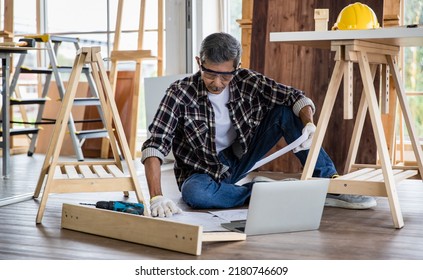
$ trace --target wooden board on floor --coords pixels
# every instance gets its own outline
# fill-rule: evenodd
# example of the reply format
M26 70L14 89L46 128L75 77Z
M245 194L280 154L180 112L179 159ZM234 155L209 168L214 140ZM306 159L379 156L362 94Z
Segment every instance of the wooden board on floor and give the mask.
M195 255L201 255L202 242L221 241L237 241L246 239L246 235L232 232L207 233L203 235L202 226L186 224L182 223L157 219L149 217L117 212L89 207L69 204L63 204L62 213L62 228L103 236L136 243L180 252Z

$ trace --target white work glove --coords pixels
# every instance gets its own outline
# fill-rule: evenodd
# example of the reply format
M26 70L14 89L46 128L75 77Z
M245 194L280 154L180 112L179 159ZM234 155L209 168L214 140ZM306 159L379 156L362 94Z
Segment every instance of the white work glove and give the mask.
M166 217L170 217L174 214L181 213L182 211L172 200L168 199L161 195L159 195L152 198L151 197L150 203L151 215L154 217L159 217L161 218Z
M293 152L296 153L303 150L309 150L311 146L313 136L315 132L316 128L316 126L312 123L310 122L306 124L302 131L303 134L307 133L308 134L308 138L301 144L297 147L293 149Z

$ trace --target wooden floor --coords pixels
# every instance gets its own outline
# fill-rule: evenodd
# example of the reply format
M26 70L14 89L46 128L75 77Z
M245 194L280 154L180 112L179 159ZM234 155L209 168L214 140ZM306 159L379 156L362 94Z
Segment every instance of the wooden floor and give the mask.
M195 259L218 260L262 259L325 260L343 259L382 260L423 259L423 183L419 180L409 180L398 185L398 192L406 227L399 230L394 229L388 204L386 198L378 198L378 206L370 210L352 210L325 208L320 229L315 231L300 232L247 237L247 241L204 243L200 257L93 235L62 229L60 225L62 203L95 202L99 200L121 200L123 193L55 194L50 195L42 223L36 226L35 221L39 201L29 198L35 187L44 158L41 154L30 158L25 155L12 156L11 166L13 170L9 179L3 179L0 183L0 201L4 206L0 207L0 259L24 260L37 259L117 260L122 259L129 260L152 259L175 260L179 259L186 260ZM177 201L180 206L187 210L181 199L170 167L163 170L163 184L165 188L165 195ZM136 165L139 178L145 197L147 194L143 168L137 159ZM14 201L24 201L7 205L6 197L15 197ZM263 174L276 178L280 174ZM132 193L130 198L136 199Z

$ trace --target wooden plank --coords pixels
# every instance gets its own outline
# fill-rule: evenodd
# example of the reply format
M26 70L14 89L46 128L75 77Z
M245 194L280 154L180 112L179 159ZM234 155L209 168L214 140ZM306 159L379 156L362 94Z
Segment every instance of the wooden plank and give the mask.
M246 240L247 235L243 233L231 232L204 232L202 235L202 242L208 242L227 241L242 241Z
M405 179L412 177L418 174L417 170L405 170L407 171L400 172L394 175L394 180L395 178L396 183L398 183Z
M93 169L98 176L102 178L108 178L113 177L113 175L107 172L102 165L92 165Z
M65 174L63 174L60 166L56 166L54 170L54 178L67 178L69 177Z
M238 23L241 30L241 44L242 48L241 59L243 68L249 68L250 64L251 46L251 40L252 22L253 8L254 0L242 0L242 14L241 19L237 19L236 22Z
M380 73L381 77L380 78L380 99L381 113L384 114L388 114L389 112L389 101L390 93L389 78L390 80L389 66L385 64L382 64L381 66Z
M155 58L151 53L151 50L121 50L117 51L111 51L111 55L110 59L116 61L136 61L148 58L152 59Z
M81 166L82 165L111 165L116 163L116 161L110 160L106 160L102 161L83 161L79 162L65 161L58 161L57 164L62 166L67 165Z
M355 177L354 180L359 180L363 181L367 180L371 180L371 178L375 177L382 174L382 169L377 169L367 173L360 176ZM382 179L383 179L383 175L382 175Z
M387 197L387 193L386 191L385 184L382 182L359 181L353 180L344 180L337 178L339 179L331 180L327 193L345 194L366 195L370 196L374 196Z
M116 177L124 177L128 175L126 175L115 165L107 165L106 167L108 171L114 175Z
M391 26L393 24L392 23L387 25L385 21L398 21L396 25L397 26L398 26L400 16L401 14L402 0L385 0L387 1L383 1L383 27Z
M394 55L394 56L398 55L400 48L397 46L382 44L375 43L359 40L352 40L349 44L350 50L365 52L371 54L377 54Z
M84 178L74 179L70 180L66 178L64 179L54 179L51 185L51 193L61 193L84 192L103 192L126 191L134 191L133 183L130 177L116 178L102 178Z
M329 9L314 9L315 30L316 31L327 31L328 29L329 11Z
M73 165L68 165L64 166L64 168L66 172L66 173L70 179L79 179L80 177L77 171Z
M4 31L7 33L11 34L11 37L13 37L14 31L14 18L15 20L14 11L14 0L5 0L4 3Z
M393 169L408 170L417 170L418 168L417 166L411 165L393 165L392 167ZM356 168L381 168L381 166L380 165L366 164L355 164L351 167Z
M382 173L381 173L378 175L368 179L369 181L382 182L383 182L384 178ZM397 169L393 169L392 171L392 175L394 175L402 172L401 170Z
M336 180L341 179L343 180L352 179L367 173L372 171L375 169L373 168L365 168L358 170L341 176L335 179Z
M389 102L388 106L389 114L385 114L381 115L382 121L384 128L385 134L387 139L386 139L390 153L391 162L397 163L397 157L398 155L396 147L397 137L396 135L398 130L400 136L399 137L400 144L403 143L403 135L402 130L403 122L399 121L398 106L395 84L391 75L390 74L389 78ZM399 128L396 127L399 122Z
M78 168L82 175L86 178L98 178L99 176L97 174L93 173L89 166L87 165L78 165Z
M384 177L382 173L380 171L380 175L379 173L378 175L371 178L366 179L368 180L371 181L377 181L382 182L384 181ZM392 174L395 176L397 174L402 172L403 171L396 169L398 170L392 170ZM379 170L381 170L380 168Z
M370 53L372 54L368 54L368 57L369 63L374 64L386 64L387 62L386 55L381 53ZM346 57L347 57L349 61L356 62L358 62L357 54L356 51L347 51L346 53Z
M347 61L344 65L344 78L343 82L344 92L344 119L352 119L353 117L353 62L349 61Z
M68 204L64 203L62 210L62 219L61 224L62 228L98 235L150 246L181 252L194 255L200 255L202 244L202 227L194 225L186 224L158 219L142 216L87 207Z
M382 115L382 120L386 137L387 137L388 148L390 152L391 161L396 162L397 151L396 148L396 125L398 122L397 105L398 105L395 86L392 76L387 79L390 81L388 91L389 89L389 114ZM400 24L402 0L388 0L383 2L383 27L390 27L399 26ZM403 135L400 131L400 140L402 139ZM400 128L402 125L402 120L400 123ZM400 53L399 57L403 56Z

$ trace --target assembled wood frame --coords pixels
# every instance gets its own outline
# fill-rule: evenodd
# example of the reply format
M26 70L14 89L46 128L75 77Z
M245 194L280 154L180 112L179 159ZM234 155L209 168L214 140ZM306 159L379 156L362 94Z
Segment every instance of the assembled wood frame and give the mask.
M344 99L348 100L344 104L344 117L352 118L351 86L352 76L351 63L358 63L363 86L363 90L354 128L345 169L345 174L331 181L328 192L343 194L356 194L387 197L391 211L393 221L395 228L402 228L404 223L396 188L396 184L405 179L412 177L418 173L423 174L423 155L419 146L414 124L406 98L404 86L401 81L400 74L395 58L399 52L400 48L396 46L367 42L359 40L348 40L344 41L333 41L330 48L336 52L335 58L336 62L326 95L310 150L301 179L311 178L328 124L342 78L344 78ZM375 89L373 82L376 71L376 66L382 64L390 69L396 88L396 93L409 134L418 165L415 169L392 166L390 160L390 156L384 132ZM348 173L363 166L354 165L362 129L367 111L369 112L377 147L377 151L380 158L380 165L362 169ZM389 91L384 91L381 107L386 112ZM387 69L381 72L387 82Z
M82 47L76 56L65 94L54 129L34 194L34 198L38 198L44 183L43 193L35 223L41 223L47 200L50 193L97 192L124 191L127 196L129 191L134 191L139 202L144 202L133 161L131 156L117 108L115 103L107 74L100 53L100 47ZM105 117L105 123L108 134L110 146L114 157L114 161L72 162L59 162L59 156L77 89L82 69L85 63L89 63L98 92L102 110ZM127 171L126 173L121 160L126 162ZM148 207L145 207L145 215L149 215ZM122 153L122 160L119 155L118 145Z

